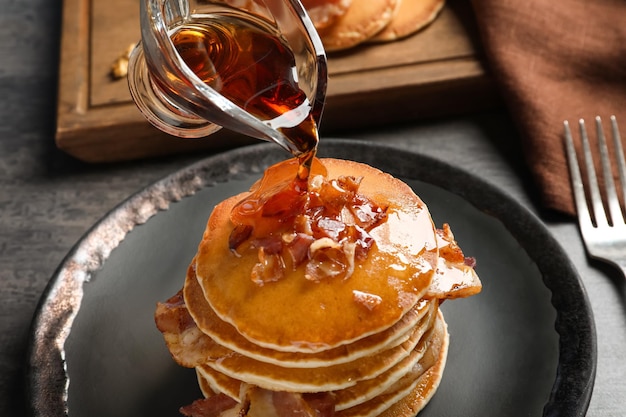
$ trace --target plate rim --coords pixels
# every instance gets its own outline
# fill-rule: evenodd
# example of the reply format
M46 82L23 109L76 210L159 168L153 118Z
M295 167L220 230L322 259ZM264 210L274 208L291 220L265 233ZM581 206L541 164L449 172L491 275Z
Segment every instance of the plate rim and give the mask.
M416 179L442 188L464 199L483 213L500 221L538 267L544 284L551 292L551 303L557 312L554 327L559 337L558 362L555 381L543 412L543 416L585 416L591 399L597 367L597 347L595 324L586 289L572 261L539 217L501 188L470 172L439 159L393 145L354 139L329 139L321 140L318 155L349 159L373 165L384 165L390 174L395 175L407 164L418 165ZM104 264L110 253L134 227L143 223L161 211L168 209L169 204L191 196L202 189L237 176L239 172L260 173L267 164L289 157L273 145L262 143L226 151L200 160L154 182L131 195L97 221L75 244L52 275L36 308L29 334L26 370L26 389L31 415L39 417L67 416L67 382L63 345L69 334L73 318L79 313L83 284ZM542 249L529 243L531 237L547 242ZM150 199L151 210L137 211L137 207ZM97 253L94 259L85 260L85 252ZM98 243L104 234L109 239L107 244ZM461 174L465 179L462 183L455 181ZM419 164L427 166L429 170L419 170ZM256 164L249 164L251 154ZM135 208L129 217L128 208ZM244 159L247 164L238 166Z

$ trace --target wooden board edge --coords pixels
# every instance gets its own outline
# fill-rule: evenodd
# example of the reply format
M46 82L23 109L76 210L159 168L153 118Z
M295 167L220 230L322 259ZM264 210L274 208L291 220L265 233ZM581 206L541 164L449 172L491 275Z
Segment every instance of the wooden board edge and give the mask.
M89 77L90 0L64 0L62 20L63 29L61 39L57 105L57 128L65 126L67 118L71 118L88 113Z
M491 79L483 73L477 71L474 75L451 79L442 79L428 83L410 86L403 85L342 95L337 94L329 97L322 122L321 130L322 136L332 136L354 129L375 128L445 115L463 114L493 107L500 100ZM257 139L247 138L224 129L207 138L192 140L172 137L160 131L146 122L133 104L111 108L98 108L81 115L75 115L71 128L60 129L57 138L58 147L78 159L92 163L98 163L137 159L204 150L222 150L257 142ZM117 122L107 124L105 120L113 120ZM468 66L474 65L471 61L464 64ZM441 100L441 95L446 95L446 100ZM448 103L455 103L452 109Z
M59 88L55 142L58 148L78 159L88 162L109 162L144 158L203 149L223 149L257 141L223 130L205 140L183 140L171 137L159 131L147 122L133 103L92 106L89 101L90 47L90 17L92 0L66 0L63 9L63 30L61 45ZM498 99L490 78L477 57L473 55L372 71L337 74L329 81L329 92L321 133L328 135L354 128L358 129L443 115L463 113L492 106Z

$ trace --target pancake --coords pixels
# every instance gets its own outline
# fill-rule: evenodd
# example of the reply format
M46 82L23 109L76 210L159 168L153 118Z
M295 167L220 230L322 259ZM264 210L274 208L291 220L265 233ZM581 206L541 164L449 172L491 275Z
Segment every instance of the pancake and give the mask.
M434 394L440 382L446 362L449 340L446 324L440 311L433 313L431 326L411 355L405 359L404 367L408 368L396 373L389 371L391 377L381 378L363 382L355 387L331 393L336 400L335 417L413 417L421 410ZM245 390L246 385L240 381L226 378L218 372L206 367L199 367L198 378L205 394L210 396L218 392L224 393L239 402L241 401L241 392ZM216 389L213 381L219 381Z
M430 327L434 313L437 309L437 300L428 304L428 313L420 320L419 324L411 328L411 332L407 340L398 345L346 363L314 368L288 368L266 363L241 355L220 345L198 330L193 322L179 332L178 336L164 327L159 319L159 329L165 334L169 350L180 365L191 367L209 367L232 378L245 381L265 389L307 392L332 391L356 385L360 381L375 378L395 366L409 355ZM189 322L189 319L181 318L175 322ZM176 311L184 313L182 309Z
M398 10L386 27L369 39L369 41L380 42L387 42L401 39L413 34L422 29L434 21L445 4L445 0L401 0Z
M438 318L438 309L434 309L430 315L427 330L409 356L404 359L386 372L375 378L361 381L353 387L335 392L336 398L335 409L338 411L348 409L370 400L376 397L389 389L410 372L424 356L431 343L431 339L435 336L435 322Z
M195 368L196 370L197 376L202 393L205 397L209 397L215 394L222 393L230 397L238 402L240 401L240 394L242 381L229 377L207 366L199 366Z
M314 25L319 30L325 28L331 25L340 17L346 13L352 2L352 0L302 0L302 4L306 10Z
M396 383L409 372L415 370L417 364L424 356L428 347L432 344L432 340L436 335L435 322L438 318L438 308L429 312L425 332L416 346L408 356L388 370L375 378L360 381L351 387L333 392L335 400L335 410L339 411L350 408L369 400L386 391ZM200 366L196 368L201 388L207 397L215 393L223 393L240 402L241 386L243 382L237 379L231 378L208 366Z
M359 261L349 279L312 281L304 278L305 264L287 272L284 278L261 287L251 279L250 273L259 261L256 253L234 254L229 248L229 238L234 228L229 217L234 207L246 194L230 198L216 206L210 217L196 256L196 274L206 299L219 318L233 325L242 336L260 346L286 352L318 352L346 344L390 328L418 303L427 290L436 267L438 250L435 229L426 206L408 186L399 180L372 167L354 162L324 158L323 163L330 179L342 176L363 177L358 192L387 210L386 220L368 232L376 243L371 248L366 259ZM354 294L367 294L379 300L374 309L359 300ZM283 164L274 167L277 171L290 168Z
M374 397L385 390L407 373L424 354L433 332L433 325L437 317L437 307L429 310L428 314L421 325L419 342L406 357L384 372L373 378L357 381L353 386L343 389L333 391L336 401L335 405L337 410L348 408ZM240 379L230 377L208 365L196 366L198 377L202 379L202 386L210 387L212 392L221 392L238 401L242 383ZM319 388L316 392L323 390Z
M338 390L356 385L358 381L374 378L385 372L409 355L414 349L426 329L417 325L410 338L405 342L397 346L351 362L317 368L286 368L258 361L233 352L225 354L220 353L223 348L216 346L209 356L216 359L207 361L203 366L208 366L231 377L265 389L276 391L317 392Z
M242 193L217 205L210 216L195 257L189 265L182 290L165 302L156 304L155 320L176 363L195 369L200 389L205 397L181 408L181 413L193 417L285 417L296 415L307 417L413 417L429 401L439 385L447 358L448 332L439 305L443 300L471 296L483 288L474 270L475 260L464 255L447 223L437 230L423 201L403 182L364 164L333 159L315 160L306 191L293 194L294 159L270 167L248 193Z
M372 354L386 348L394 347L406 341L410 336L415 327L430 309L433 301L425 301L420 302L389 329L361 339L351 344L346 344L324 351L313 353L291 352L283 352L261 347L242 337L232 325L221 320L213 311L205 299L195 275L194 269L189 267L184 289L185 303L189 312L199 329L219 344L238 353L260 361L285 367L314 368L339 364L349 362Z
M353 0L351 5L345 14L337 19L332 25L319 31L320 36L326 50L330 52L348 49L353 47L369 39L384 28L391 20L393 16L397 5L400 0Z
M433 336L430 340L424 355L407 374L384 392L378 396L357 406L335 413L335 417L413 417L427 404L437 389L441 380L447 359L449 336L443 316L439 310L435 323Z

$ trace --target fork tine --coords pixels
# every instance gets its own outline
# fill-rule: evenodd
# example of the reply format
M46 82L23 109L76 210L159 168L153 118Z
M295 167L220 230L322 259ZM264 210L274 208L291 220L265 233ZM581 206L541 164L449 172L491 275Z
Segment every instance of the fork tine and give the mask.
M598 145L601 159L602 173L603 176L608 208L612 224L617 224L621 223L623 219L619 201L617 196L615 184L613 178L613 173L611 167L611 162L609 158L606 140L603 130L601 119L599 116L596 116L596 128L598 140Z
M614 147L616 151L616 156L619 178L621 186L623 203L626 211L626 162L622 145L616 117L614 115L610 117L612 128L612 135L614 143Z
M608 221L607 216L603 206L598 184L596 172L593 160L584 120L580 118L579 123L580 132L583 148L583 154L586 170L593 216L597 227L608 226Z
M581 173L577 158L573 140L568 120L564 122L565 138L568 163L574 196L575 203L578 216L579 223L582 230L585 230L593 226L589 209L587 205L582 179Z

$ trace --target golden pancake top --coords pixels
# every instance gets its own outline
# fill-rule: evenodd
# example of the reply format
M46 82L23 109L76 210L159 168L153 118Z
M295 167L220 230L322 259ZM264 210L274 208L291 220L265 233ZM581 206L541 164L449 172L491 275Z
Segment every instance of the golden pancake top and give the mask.
M302 4L306 10L313 23L318 30L329 26L335 22L337 18L341 17L349 8L353 0L302 0Z
M262 347L254 344L240 335L232 325L221 320L213 311L205 299L199 284L193 268L189 268L183 291L186 306L194 321L200 330L219 344L238 353L257 360L285 367L312 368L334 365L349 362L377 352L383 349L394 347L406 341L411 335L414 328L429 311L433 304L438 302L434 300L419 302L391 327L382 332L371 335L355 342L319 352L310 353L298 352L282 352ZM165 334L171 341L168 345L171 351L179 352L184 349L174 349L176 345L181 343L180 338L176 339L172 334ZM196 344L196 349L201 350L207 348L199 342L187 337L185 341L194 340ZM205 358L206 354L196 352L196 357Z
M208 303L221 319L233 325L242 336L259 345L281 351L302 352L316 352L346 344L391 327L423 297L429 287L437 262L437 240L434 227L426 206L407 185L391 176L369 166L355 162L324 158L322 162L328 178L348 177L362 178L357 192L386 210L386 218L367 233L374 240L365 259L356 260L350 277L329 277L317 280L305 279L305 265L287 269L281 279L270 282L259 282L251 279L251 273L260 260L256 251L233 252L229 245L235 225L229 219L236 204L250 194L244 194L229 199L216 206L208 221L207 228L198 249L195 266L198 280ZM291 160L275 165L274 170L294 170L290 175L295 176L297 165Z

